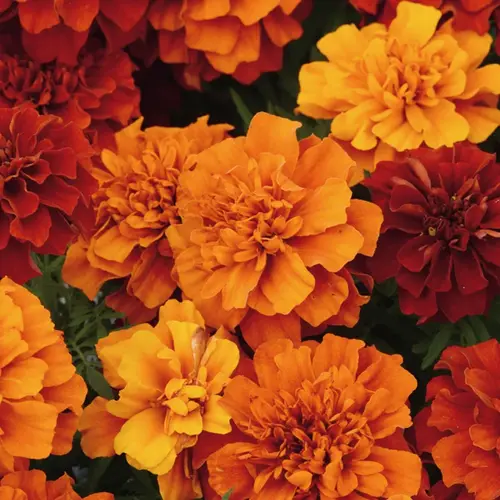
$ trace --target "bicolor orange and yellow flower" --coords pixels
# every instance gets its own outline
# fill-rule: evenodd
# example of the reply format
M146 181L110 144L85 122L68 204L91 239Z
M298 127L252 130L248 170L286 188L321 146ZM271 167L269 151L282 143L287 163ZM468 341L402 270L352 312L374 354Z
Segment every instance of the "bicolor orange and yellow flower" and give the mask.
M372 203L353 199L347 182L355 163L332 138L321 140L314 136L299 142L295 134L300 123L260 112L253 119L246 137L230 138L202 152L193 159L194 167L180 174L176 205L183 223L168 227L167 235L175 257L175 269L182 292L195 302L209 325L216 327L223 325L231 330L240 325L246 341L254 348L267 339L280 335L301 342L300 320L315 326L325 323L353 326L357 322L361 305L369 299L359 294L348 266L358 254L373 255L382 221L381 210Z
M455 32L450 21L438 28L442 13L437 8L404 1L398 4L397 16L388 27L375 23L359 29L353 25L344 25L321 39L317 46L328 60L310 63L303 66L299 76L301 89L298 98L298 111L313 118L332 119L331 132L335 138L349 143L351 147L365 155L369 152L372 156L370 171L381 159L393 159L396 153L426 145L431 148L450 146L459 141L468 140L476 144L486 140L500 124L500 111L496 108L500 90L500 64L491 64L480 67L489 52L492 41L490 34L480 35L471 31Z
M171 250L164 233L170 225L179 221L175 203L178 178L190 156L203 150L227 137L227 131L233 128L228 125L209 125L206 117L185 128L152 127L141 131L142 118L116 134L117 151L103 150L102 155L103 168L94 168L94 175L99 181L99 188L92 198L92 204L96 211L95 230L89 235L84 235L69 249L63 271L64 279L71 285L82 289L92 300L102 285L109 280L123 279L126 283L119 291L107 297L109 306L126 314L132 322L146 321L155 316L159 307L171 296L177 285L171 274L173 263Z
M63 455L71 451L73 435L76 431L77 423L87 391L84 381L76 372L71 356L66 347L61 332L55 330L48 311L44 309L39 300L27 290L4 277L0 282L0 475L25 467L24 459L43 459L51 454Z
M421 479L421 462L404 441L401 430L413 425L407 400L417 385L416 379L401 366L402 356L383 354L359 340L353 340L327 334L320 344L311 341L295 348L290 340L280 339L266 342L257 349L253 360L255 377L236 376L227 386L221 403L231 416L239 432L244 435L245 441L237 437L208 458L209 484L221 496L231 490L231 500L318 498L323 500L372 498L402 500L417 494Z
M98 397L84 411L80 424L83 451L90 457L109 456L116 454L125 454L130 464L139 469L145 469L159 476L160 489L165 500L184 500L202 497L196 469L203 465L206 449L214 449L207 443L215 436L227 434L231 429L229 413L220 406L221 393L239 363L239 347L228 338L229 334L222 329L210 338L203 319L191 302L170 300L160 310L159 322L154 328L146 324L112 333L97 344L97 352L102 362L106 379L119 395L118 400L108 400Z

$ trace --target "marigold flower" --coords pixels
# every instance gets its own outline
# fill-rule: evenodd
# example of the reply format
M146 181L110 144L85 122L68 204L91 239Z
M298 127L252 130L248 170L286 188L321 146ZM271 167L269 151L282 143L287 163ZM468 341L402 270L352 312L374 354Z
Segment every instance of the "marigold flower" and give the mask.
M430 406L421 411L415 420L419 451L431 453L435 463L442 472L444 486L464 485L475 500L489 500L500 497L500 459L497 445L500 434L500 403L499 396L500 374L500 346L497 340L494 339L466 348L456 346L448 347L442 354L435 366L435 370L448 370L450 374L436 376L427 385L427 399L431 402ZM469 497L461 494L460 499Z
M256 2L244 2L236 0L191 2L187 0L168 2L164 0L153 0L148 14L148 18L153 27L159 31L159 55L164 62L185 64L184 79L188 85L199 89L202 80L211 80L221 73L231 75L240 82L248 84L257 79L263 72L278 71L282 65L283 47L293 40L300 38L302 31L300 22L308 13L311 2L307 0L260 0Z
M461 31L472 30L482 35L488 33L490 26L490 18L500 4L500 0L410 0L413 2L432 6L440 9L445 14L450 12L453 16L453 26L456 30ZM361 10L375 15L377 7L373 13L374 5L380 4L380 20L385 23L390 22L396 15L396 11L398 4L403 0L383 0L385 1L371 0L350 0L354 5ZM368 6L370 10L366 9Z
M73 490L74 481L66 474L54 481L48 481L44 472L36 469L34 470L12 473L7 475L0 480L0 498L4 500L59 500L63 499L74 500L114 500L114 495L107 493L97 493L83 498Z
M106 37L110 49L115 50L124 46L138 38L146 29L145 16L150 0L4 0L0 4L0 13L16 7L20 22L23 29L23 45L31 56L41 62L47 62L55 59L70 64L75 64L79 50L83 47L87 39L92 23L96 20Z
M175 268L182 291L195 302L209 324L233 329L239 324L248 343L254 348L276 332L300 343L300 318L315 327L323 323L353 325L357 322L360 306L369 299L359 294L347 266L358 254L373 255L382 219L380 209L369 202L351 199L351 191L346 181L355 162L331 139L321 140L314 136L299 142L295 134L300 123L259 112L253 119L246 137L232 138L215 145L195 157L195 167L182 173L179 179L177 206L183 223L168 228L167 233L175 258Z
M169 489L164 498L170 500L201 497L195 469L202 465L191 459L200 446L202 454L206 434L220 435L229 433L231 429L229 414L220 406L221 393L239 362L239 350L222 329L209 338L204 321L192 302L169 300L160 310L159 323L153 328L148 323L112 333L97 344L97 352L103 364L104 374L110 385L118 391L119 399L111 401L98 397L84 411L80 424L82 435L82 449L91 458L124 454L131 465L139 469L145 469L159 476L160 489Z
M329 60L310 63L303 66L299 76L301 89L298 98L298 111L314 118L332 119L331 132L336 139L349 142L353 148L365 153L369 151L373 157L370 171L381 160L394 158L395 153L417 148L424 144L434 149L468 139L475 144L486 140L500 124L500 110L496 109L500 89L500 65L493 64L478 68L490 50L492 38L486 34L482 36L471 31L454 32L449 22L437 29L442 13L436 8L403 1L398 6L397 15L388 28L380 24L372 24L360 29L352 25L344 25L321 39L317 47Z
M50 113L61 117L66 122L73 121L88 133L97 134L100 145L113 145L113 132L129 124L130 120L139 116L139 106L140 94L134 83L132 72L136 69L126 52L118 51L110 54L97 45L88 44L80 53L77 65L73 66L58 62L51 62L44 64L37 63L23 53L19 54L13 40L11 44L2 45L3 51L0 55L0 107L11 107L27 103L33 105L42 114Z
M313 341L295 348L289 339L272 340L261 345L255 352L254 365L256 376L253 380L243 376L234 377L225 390L221 405L228 410L236 426L245 436L245 442L234 442L213 453L207 461L210 485L220 496L231 490L233 499L273 498L284 500L295 498L389 498L393 495L415 495L419 489L421 477L421 464L417 455L409 452L400 430L412 425L407 399L417 385L414 377L401 366L402 356L384 354L358 340L353 340L327 334L320 345Z
M87 391L84 381L75 371L71 356L66 347L61 332L55 330L48 311L44 309L39 300L27 290L4 277L0 283L0 472L11 472L17 469L16 459L43 459L51 454L62 455L71 451L73 435L76 431L77 423Z
M31 259L31 252L64 255L68 243L75 237L75 228L83 228L86 222L85 209L97 185L90 173L93 151L80 128L74 123L64 124L61 118L51 115L40 116L37 111L28 107L0 109L0 277L7 275L16 281L22 283L40 274Z
M453 147L436 150L421 149L409 152L406 160L399 162L381 162L370 179L365 182L372 192L372 199L383 209L384 219L377 252L366 264L377 282L395 276L399 289L399 301L401 309L405 314L417 314L422 322L430 320L455 322L465 316L485 313L494 295L498 293L500 282L500 244L498 228L500 193L499 183L500 167L494 156L483 152L473 145L459 144Z
M89 298L93 299L104 282L116 279L125 279L125 285L121 290L107 297L108 306L125 313L132 322L146 321L155 316L159 308L172 294L177 284L171 275L173 264L172 253L165 235L168 226L179 221L175 203L178 178L189 157L224 139L232 127L226 124L208 125L208 118L204 117L186 128L173 128L153 127L141 131L142 118L116 134L117 151L103 150L102 155L103 168L93 170L101 185L91 200L96 212L96 228L90 236L82 235L76 243L69 248L63 271L65 282L82 289Z

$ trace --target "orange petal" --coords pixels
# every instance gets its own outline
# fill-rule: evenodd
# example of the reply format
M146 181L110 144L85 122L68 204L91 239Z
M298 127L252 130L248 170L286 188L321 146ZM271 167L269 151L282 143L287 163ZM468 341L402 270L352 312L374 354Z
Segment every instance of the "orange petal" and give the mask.
M253 118L249 126L245 143L245 150L247 154L257 159L260 153L271 153L283 156L287 162L284 172L287 173L287 167L291 172L295 167L299 154L299 146L296 134L296 130L302 125L300 123L259 111Z
M307 269L298 254L288 251L278 254L269 260L267 267L261 279L260 286L263 293L272 304L277 313L284 314L289 314L296 306L304 301L314 288L315 284L315 280L313 276Z
M376 204L361 200L351 200L351 204L347 210L347 223L352 226L361 233L364 239L363 245L358 253L368 256L373 256L375 252L380 231L383 219L382 211Z
M185 450L178 455L173 467L169 472L158 477L158 486L163 500L182 500L198 498L202 497L201 487L198 480L197 473L192 471L192 467L189 452Z
M248 313L241 323L240 326L243 336L248 345L254 350L262 344L270 340L281 339L289 339L296 345L300 344L301 336L300 320L297 315L293 313L286 315L276 314L272 316L266 316L254 311Z

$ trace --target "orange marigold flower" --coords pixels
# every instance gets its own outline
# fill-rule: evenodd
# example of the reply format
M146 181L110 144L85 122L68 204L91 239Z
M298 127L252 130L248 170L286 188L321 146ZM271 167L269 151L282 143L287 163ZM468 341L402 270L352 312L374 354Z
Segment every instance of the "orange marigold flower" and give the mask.
M80 128L74 123L64 124L61 118L51 115L39 115L37 111L28 107L16 108L0 108L0 277L7 275L16 281L22 283L38 275L39 271L31 259L31 252L63 255L69 242L74 238L76 226L80 230L86 223L86 207L97 185L90 173L93 151Z
M263 72L278 71L282 65L283 47L293 40L300 38L302 31L300 22L308 13L311 2L307 0L257 0L252 2L236 0L203 0L195 2L184 0L171 2L163 0L153 0L148 16L150 22L159 33L159 55L164 62L186 64L184 79L188 85L199 88L202 80L210 80L222 73L231 75L240 82L248 84L257 79Z
M398 5L397 16L388 28L380 24L372 24L360 29L352 25L344 25L318 42L318 48L329 60L310 63L303 66L299 76L301 89L298 98L298 111L315 118L332 119L331 132L335 138L349 142L352 147L364 153L370 151L373 157L370 171L382 159L393 159L395 153L417 148L424 144L433 149L467 139L475 144L486 140L500 124L500 110L496 109L500 89L500 65L493 64L478 68L490 50L492 39L488 34L482 36L471 31L454 32L449 22L437 29L442 14L438 9L404 1Z
M468 492L477 500L491 500L500 497L500 459L498 446L500 434L500 343L493 339L473 346L464 348L456 346L448 347L442 354L435 366L435 370L447 370L451 373L432 378L427 387L427 399L432 403L417 415L415 422L419 451L431 453L433 460L442 473L444 485L449 488L455 485L464 485ZM469 498L465 495L458 498Z
M179 179L177 206L183 223L167 228L167 234L175 257L176 271L182 291L195 302L209 324L233 329L240 323L246 341L254 348L270 336L281 335L300 343L300 318L314 326L324 323L354 326L358 319L360 306L369 299L359 294L347 266L359 254L373 256L382 220L381 210L373 203L351 199L352 193L346 181L355 162L331 139L321 140L314 136L299 142L295 134L300 123L259 112L253 119L246 137L230 138L202 152L194 158L195 167L182 173Z
M55 330L48 311L44 309L39 300L27 290L4 277L0 283L0 471L4 472L17 470L16 458L43 459L51 454L62 455L71 451L73 436L76 431L77 423L87 391L84 381L76 372L60 331Z
M12 473L7 475L0 480L0 498L3 500L59 500L63 499L74 500L114 500L114 495L107 493L97 493L83 498L73 490L74 481L66 474L54 481L48 481L44 472L35 469L35 470Z
M231 431L229 414L220 406L221 392L239 363L239 348L222 329L209 338L204 321L192 302L169 300L160 310L159 323L153 328L148 323L112 333L97 344L97 352L103 364L104 374L110 385L118 391L119 399L110 401L98 397L84 411L80 424L82 435L82 449L91 458L124 453L131 465L159 475L160 490L168 492L162 495L167 500L199 498L201 492L196 471L202 464L192 458L199 451L202 455L207 434L223 435Z
M129 124L130 120L140 115L139 108L140 94L134 83L132 74L136 67L125 52L119 51L110 54L96 44L89 44L81 51L76 65L69 65L59 62L37 63L24 53L18 53L17 45L13 41L1 46L0 61L0 107L11 107L27 103L33 105L42 114L50 113L62 117L65 122L73 121L88 133L97 134L100 145L113 145L113 135L115 131Z
M393 495L415 495L419 489L421 477L421 463L417 455L409 452L400 431L412 425L407 399L417 385L415 378L401 366L402 356L384 354L358 340L353 340L327 334L320 345L312 341L295 348L289 339L272 340L263 344L256 350L253 362L256 374L255 380L242 376L234 377L226 388L221 404L230 414L236 426L245 436L246 442L232 442L208 457L209 483L220 496L232 489L231 498L237 500L268 498L283 500L295 498L347 499L362 498L389 498Z
M171 296L177 285L171 274L173 264L172 253L165 235L166 230L171 224L179 221L175 203L178 178L189 157L224 139L231 128L228 124L208 125L208 118L204 117L186 128L173 128L153 127L141 131L142 118L116 134L117 151L103 150L102 155L103 168L94 170L100 186L92 199L96 214L96 229L90 237L82 237L69 249L63 271L64 279L71 285L82 289L89 298L94 298L102 284L110 280L125 279L125 287L106 298L111 308L124 312L132 322L146 321L155 316L159 307Z
M114 50L122 47L138 38L146 30L146 20L145 16L150 0L4 0L0 4L0 13L16 8L23 31L23 45L30 55L41 62L46 62L56 59L69 64L75 64L79 51L86 42L92 23L96 20L107 39L110 50Z

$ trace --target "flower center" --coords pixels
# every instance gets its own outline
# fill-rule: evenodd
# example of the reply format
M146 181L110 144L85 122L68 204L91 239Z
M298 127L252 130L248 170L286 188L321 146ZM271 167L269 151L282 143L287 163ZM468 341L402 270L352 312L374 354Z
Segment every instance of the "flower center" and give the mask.
M78 86L83 68L70 68L54 63L49 63L41 65L21 57L4 54L0 58L0 91L4 99L8 100L11 105L19 105L30 100L40 111L50 111L51 107L66 103L74 93Z
M121 177L117 177L105 182L94 196L94 200L97 207L98 223L102 224L110 218L118 225L125 220L134 229L164 229L170 225L179 222L175 201L176 184L171 180L152 177L145 173L131 173Z
M479 193L473 192L469 192L464 195L454 195L450 197L444 190L434 190L428 197L429 208L423 219L424 233L451 244L455 244L463 239L462 243L466 244L470 232L476 231L486 210L485 202L486 198Z
M283 461L283 468L290 473L300 470L309 472L315 477L323 474L327 465L337 463L342 470L344 461L349 461L349 454L360 448L371 447L373 438L366 419L358 409L354 400L349 397L347 390L337 389L330 384L316 381L315 383L304 382L293 399L288 393L283 399L276 401L277 413L280 417L278 423L272 427L272 437L280 454L286 457Z

